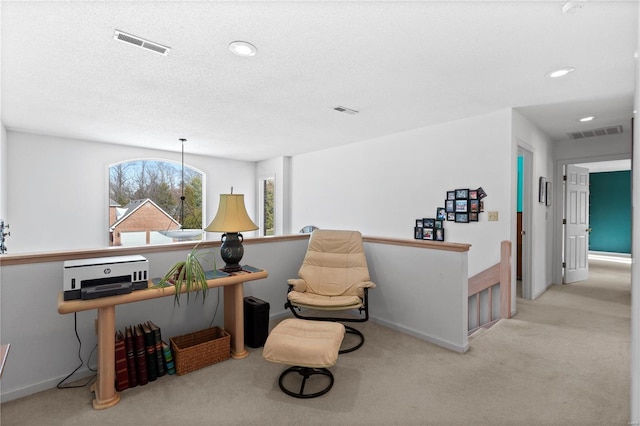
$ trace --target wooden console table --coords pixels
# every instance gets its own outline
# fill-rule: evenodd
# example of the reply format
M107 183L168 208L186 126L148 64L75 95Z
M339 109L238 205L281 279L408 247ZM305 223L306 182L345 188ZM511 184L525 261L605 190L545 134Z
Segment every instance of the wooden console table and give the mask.
M95 394L92 406L96 409L104 409L116 405L121 398L115 388L115 306L128 303L175 295L175 288L171 286L163 288L150 288L142 290L137 290L127 294L87 300L76 300L64 301L62 291L58 297L58 313L63 314L98 309L98 343L97 378L91 389ZM224 287L224 329L230 334L231 357L238 359L244 358L249 355L244 346L243 282L266 278L268 274L266 269L258 272L246 273L213 279L207 281L209 288Z

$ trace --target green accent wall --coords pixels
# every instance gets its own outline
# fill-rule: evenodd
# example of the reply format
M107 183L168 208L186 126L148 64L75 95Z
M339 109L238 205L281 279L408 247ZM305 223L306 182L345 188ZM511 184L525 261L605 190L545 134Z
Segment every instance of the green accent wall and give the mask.
M590 226L592 230L589 241L589 249L593 251L624 253L631 253L631 171L617 171L613 172L590 173Z

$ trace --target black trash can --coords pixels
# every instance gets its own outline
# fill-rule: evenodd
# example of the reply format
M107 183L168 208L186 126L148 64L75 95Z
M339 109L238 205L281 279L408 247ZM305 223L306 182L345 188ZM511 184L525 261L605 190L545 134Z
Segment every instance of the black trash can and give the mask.
M245 345L253 348L257 348L263 346L268 336L269 314L269 303L257 298L248 296L244 298L244 323Z

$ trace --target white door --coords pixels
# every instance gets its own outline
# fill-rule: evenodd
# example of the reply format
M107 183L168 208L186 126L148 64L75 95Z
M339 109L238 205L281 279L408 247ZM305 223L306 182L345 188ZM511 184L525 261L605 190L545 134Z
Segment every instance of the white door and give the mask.
M588 279L588 258L589 236L590 229L588 221L589 215L589 169L567 164L565 188L565 216L566 220L565 231L565 254L564 283L567 284Z

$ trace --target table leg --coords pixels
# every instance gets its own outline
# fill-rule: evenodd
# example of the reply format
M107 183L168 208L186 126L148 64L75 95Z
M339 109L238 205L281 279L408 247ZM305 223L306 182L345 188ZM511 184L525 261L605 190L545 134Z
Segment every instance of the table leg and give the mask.
M247 357L249 354L244 345L244 323L243 300L243 283L236 284L224 287L224 327L226 331L230 333L231 341L231 356L235 359L241 359Z
M111 407L117 404L120 400L120 395L115 389L115 306L106 306L108 307L98 308L98 343L97 378L92 388L95 394L92 406L96 409L103 409Z

